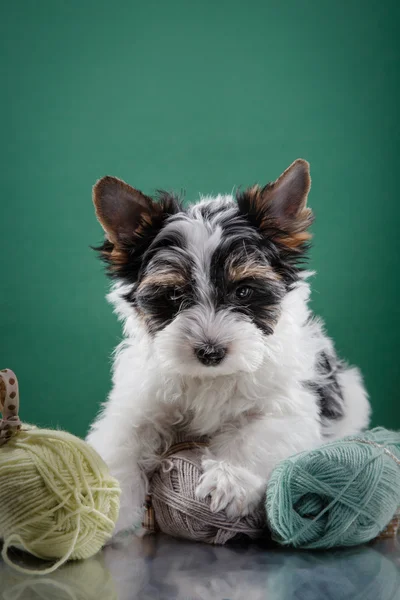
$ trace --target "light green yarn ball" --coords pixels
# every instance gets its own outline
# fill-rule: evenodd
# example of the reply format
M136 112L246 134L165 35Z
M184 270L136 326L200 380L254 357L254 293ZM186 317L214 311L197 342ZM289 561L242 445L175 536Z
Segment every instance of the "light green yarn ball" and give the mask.
M266 505L268 522L275 540L282 544L302 548L315 548L319 549L362 544L374 539L390 522L400 504L400 433L378 428L359 435L330 443L310 452L301 453L281 462L274 471L268 484Z
M33 429L21 431L0 448L0 538L4 539L3 559L10 564L9 548L14 546L24 550L39 558L56 561L46 572L50 572L69 559L86 559L96 554L111 536L118 516L120 491L119 483L111 476L105 464L95 451L84 441L64 431Z

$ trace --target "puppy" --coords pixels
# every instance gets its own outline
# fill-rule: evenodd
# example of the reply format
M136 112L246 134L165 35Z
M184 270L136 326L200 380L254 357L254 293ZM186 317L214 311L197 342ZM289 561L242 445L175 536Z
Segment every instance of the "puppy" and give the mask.
M87 441L98 451L122 485L120 516L115 533L140 525L148 478L158 465L160 454L182 433L193 440L205 436L210 440L203 461L204 474L196 492L200 500L210 495L212 511L223 511L232 519L248 513L262 500L269 476L279 461L301 451L309 450L329 440L357 432L368 425L370 407L359 371L339 360L320 320L313 317L308 306L310 289L303 263L309 246L312 212L307 206L310 179L308 162L298 159L277 180L262 187L256 185L233 196L208 197L184 209L175 196L161 191L156 201L118 179L106 176L94 185L94 208L107 237L98 250L114 283L109 297L124 325L124 341L116 348L112 392L91 428Z

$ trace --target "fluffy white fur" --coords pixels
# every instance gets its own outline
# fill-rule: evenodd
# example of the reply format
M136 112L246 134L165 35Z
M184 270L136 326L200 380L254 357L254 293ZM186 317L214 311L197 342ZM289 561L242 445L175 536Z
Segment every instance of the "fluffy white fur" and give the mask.
M143 321L122 297L130 287L124 284L115 285L109 297L124 325L125 340L116 348L112 390L87 439L105 460L122 485L121 513L115 533L140 525L148 477L158 464L160 451L169 446L178 430L192 437L209 436L210 444L203 461L204 475L197 491L199 499L211 495L211 508L216 511L225 509L231 518L246 514L262 499L270 473L279 461L295 453L317 447L326 440L354 433L368 425L369 405L358 370L354 368L345 369L338 375L344 398L345 416L322 428L316 395L303 382L319 380L316 362L321 351L333 352L331 341L325 334L320 321L311 318L308 303L310 291L307 276L303 277L283 299L279 319L272 335L263 335L250 321L238 317L227 309L217 312L207 301L207 258L219 242L218 222L211 230L208 224L202 224L194 208L187 222L187 239L192 241L199 289L204 289L204 300L191 308L184 310L168 325L154 336L148 333ZM211 335L229 347L229 356L217 367L202 366L193 354L193 345Z

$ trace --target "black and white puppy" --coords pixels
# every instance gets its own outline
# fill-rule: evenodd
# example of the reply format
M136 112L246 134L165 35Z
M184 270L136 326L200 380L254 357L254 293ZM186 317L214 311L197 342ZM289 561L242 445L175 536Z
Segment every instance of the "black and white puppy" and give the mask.
M196 493L200 499L210 496L213 511L225 510L230 518L248 513L262 499L271 471L281 460L297 452L314 448L327 440L358 432L368 425L370 407L359 371L340 362L320 320L314 318L308 307L310 289L302 263L309 244L312 213L306 205L310 185L309 164L297 159L276 181L263 187L258 185L232 196L207 197L185 209L172 194L160 193L157 202L118 179L106 176L94 186L94 202L99 220L106 233L106 241L98 248L115 283L109 296L124 324L125 339L116 350L112 392L87 437L109 466L122 485L121 511L116 533L140 524L148 476L157 466L160 453L169 446L178 432L195 439L205 435L211 440L203 461L204 474Z

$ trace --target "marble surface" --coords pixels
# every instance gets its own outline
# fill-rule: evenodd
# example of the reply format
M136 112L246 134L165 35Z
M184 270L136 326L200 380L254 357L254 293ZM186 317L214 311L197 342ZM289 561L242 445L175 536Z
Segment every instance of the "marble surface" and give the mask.
M117 544L109 546L98 555L90 560L68 564L52 575L21 575L0 562L0 600L7 600L255 600L267 599L280 600L400 600L400 541L390 540L359 548L324 552L290 551L259 544L217 547L177 540L161 535L141 539L130 537ZM15 555L15 559L24 562L23 557Z

